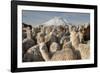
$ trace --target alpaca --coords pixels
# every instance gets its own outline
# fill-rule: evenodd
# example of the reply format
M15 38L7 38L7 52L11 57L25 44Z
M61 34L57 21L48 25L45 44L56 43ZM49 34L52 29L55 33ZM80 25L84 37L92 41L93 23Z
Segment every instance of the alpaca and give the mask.
M23 54L25 54L27 50L31 47L35 45L35 42L32 38L31 33L32 35L31 28L32 27L28 26L26 28L27 38L25 38L22 42Z
M52 61L58 61L71 60L75 60L76 58L73 52L70 48L67 48L67 50L63 50L55 52L52 57L51 60Z
M39 49L42 56L45 61L49 61L51 57L49 56L51 56L45 43L43 42L38 45L40 46Z
M58 42L58 38L57 38L55 30L53 28L52 32L51 32L47 35L45 37L45 43L46 43L48 48L49 48L52 42Z
M65 42L66 43L70 41L70 36L63 36L60 40L60 44L63 44Z
M39 45L36 45L32 47L27 50L27 51L24 55L23 62L27 62L38 61L44 61L44 59L43 59L39 50Z
M90 24L88 24L85 28L84 39L86 41L90 40Z
M65 41L63 44L62 49L65 50L69 48L73 51L75 58L76 59L81 59L81 55L79 51L78 50L74 50L76 49L72 46L72 42L71 41L67 42Z
M24 23L22 23L22 39L23 41L26 37L27 38L26 28L28 25Z
M62 49L66 49L69 48L73 49L71 41L67 42L65 41L63 44Z
M61 49L65 49L66 45L67 47L68 48L73 48L71 46L70 37L68 36L64 36L60 39L60 43Z
M74 30L70 32L70 39L72 43L72 47L73 45L75 49L77 49L80 43L79 35L78 32L77 32Z
M45 42L45 36L43 32L39 32L38 34L37 32L37 38L36 36L37 40L37 44L42 43L40 42Z
M71 33L70 37L72 44L72 46L76 49L74 50L78 50L80 52L82 60L83 59L88 59L90 55L90 46L88 44L84 44L80 43L79 34L79 33L74 30L74 31L69 32Z
M23 41L26 37L27 39L27 34L24 30L22 33L22 39Z
M58 43L54 42L52 42L52 44L50 46L50 51L51 53L55 53L56 51L60 50L60 45Z
M83 43L87 43L88 40L90 40L90 25L85 25L83 26L84 25L80 26L79 30L79 34L80 42Z
M84 36L85 30L84 26L80 26L79 29L79 35L80 43L84 43Z
M64 36L66 35L66 31L64 27L62 26L58 26L57 29L57 34L58 32L57 37L60 39ZM60 41L60 40L59 39L59 41Z
M44 58L45 61L58 61L59 60L61 61L61 60L75 60L76 58L72 50L69 48L65 50L58 50L57 52L56 49L55 50L53 50L53 54L51 54L50 52L49 53L45 44L45 43L42 43L40 44L40 51L43 58ZM56 48L58 48L56 47ZM56 51L56 52L55 51ZM55 53L54 53L55 52Z
M53 27L50 26L46 27L45 33L48 35L48 33L49 35L52 30L52 28Z
M79 46L79 50L81 54L82 59L89 59L90 57L90 48L89 44L80 44Z
M37 35L37 45L34 46L28 49L26 54L24 56L24 61L29 61L27 62L32 61L44 61L43 57L41 55L39 48L41 47L41 43L45 42L44 35L42 32L39 32Z
M36 28L33 27L32 30L32 36L35 38L37 34Z

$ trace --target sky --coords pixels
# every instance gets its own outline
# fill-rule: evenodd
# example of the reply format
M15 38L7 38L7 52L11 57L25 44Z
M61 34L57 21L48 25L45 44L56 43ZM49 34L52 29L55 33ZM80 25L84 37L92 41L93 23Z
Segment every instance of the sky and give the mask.
M69 23L76 24L80 24L89 23L90 21L90 14L88 13L82 13L68 12L58 12L48 11L50 12L46 11L41 11L27 10L22 10L22 22L26 23L27 24L33 25L34 27L34 25L44 23L55 17L60 17L67 20Z

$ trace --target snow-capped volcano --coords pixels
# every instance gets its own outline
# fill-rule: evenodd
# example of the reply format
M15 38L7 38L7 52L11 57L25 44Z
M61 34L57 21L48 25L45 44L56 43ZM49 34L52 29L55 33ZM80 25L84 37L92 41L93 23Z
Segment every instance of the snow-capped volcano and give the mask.
M60 17L54 17L54 18L44 23L43 24L47 26L54 25L58 26L61 25L67 25L68 23L68 21L67 20Z

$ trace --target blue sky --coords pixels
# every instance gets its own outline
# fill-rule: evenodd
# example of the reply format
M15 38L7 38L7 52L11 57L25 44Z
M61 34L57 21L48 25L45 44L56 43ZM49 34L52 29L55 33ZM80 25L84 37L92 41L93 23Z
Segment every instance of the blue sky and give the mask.
M55 17L60 17L66 19L69 23L76 24L80 24L89 23L90 21L90 14L88 13L82 13L68 12L58 12L48 11L50 12L46 11L39 11L27 10L23 10L22 13L22 22L33 25L38 24L40 24L46 22L51 19Z

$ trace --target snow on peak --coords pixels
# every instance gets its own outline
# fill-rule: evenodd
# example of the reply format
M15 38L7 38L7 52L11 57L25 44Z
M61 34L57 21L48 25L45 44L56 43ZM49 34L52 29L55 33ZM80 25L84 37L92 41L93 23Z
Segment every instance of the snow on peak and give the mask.
M44 25L49 25L47 26L54 25L58 26L61 25L65 25L69 22L67 20L60 17L54 17L54 18L44 23Z

